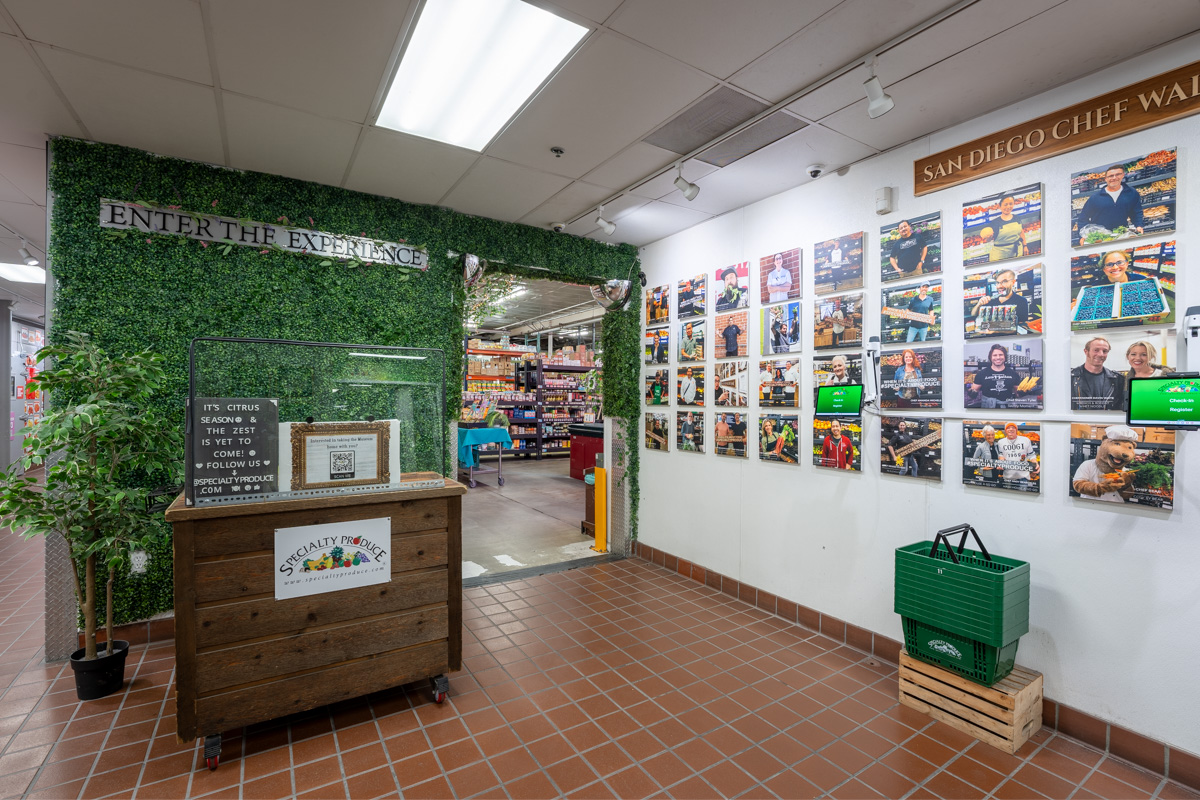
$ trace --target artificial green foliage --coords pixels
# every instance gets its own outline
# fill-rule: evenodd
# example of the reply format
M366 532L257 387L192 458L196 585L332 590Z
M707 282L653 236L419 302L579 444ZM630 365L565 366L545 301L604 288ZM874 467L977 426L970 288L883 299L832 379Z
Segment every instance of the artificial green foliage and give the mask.
M602 376L603 410L606 416L626 421L626 451L625 480L629 481L631 540L636 540L638 532L637 515L640 493L637 477L640 463L640 444L638 438L641 392L639 385L641 365L641 318L635 290L634 297L624 309L611 309L606 313L601 334L604 358L604 367Z
M466 296L458 254L473 253L488 261L488 272L585 284L637 274L637 250L553 232L277 176L228 169L159 156L119 146L56 137L52 142L49 187L53 194L49 259L56 284L49 339L56 342L66 330L84 331L110 353L148 349L165 355L165 382L147 404L182 427L184 401L188 392L188 347L193 337L218 336L437 348L444 351L448 382L441 417L441 435L417 439L422 458L433 458L428 449L448 440L448 428L460 408ZM324 231L333 234L369 237L423 247L429 255L429 270L420 272L250 247L203 243L185 237L103 229L98 225L102 198ZM163 565L153 549L149 574L117 580L119 622L143 619L170 608L170 590L147 591L147 576ZM638 389L635 376L605 387L605 413L627 420L636 432ZM635 338L605 349L605 360L623 371L637 360L640 342Z

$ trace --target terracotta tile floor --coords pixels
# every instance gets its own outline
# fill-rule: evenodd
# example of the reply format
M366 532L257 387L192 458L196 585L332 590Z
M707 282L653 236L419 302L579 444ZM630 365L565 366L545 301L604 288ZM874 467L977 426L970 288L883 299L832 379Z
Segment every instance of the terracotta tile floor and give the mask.
M1200 795L1044 729L1013 758L897 704L896 669L804 628L800 628L643 561L633 559L466 591L464 606L465 669L451 677L450 702L435 706L424 686L406 687L283 720L226 733L220 769L208 772L199 746L174 742L172 644L138 647L130 654L127 689L100 702L76 703L69 667L41 662L41 546L2 536L0 551L0 797L275 798L607 797L1064 798L1127 797L1196 798Z

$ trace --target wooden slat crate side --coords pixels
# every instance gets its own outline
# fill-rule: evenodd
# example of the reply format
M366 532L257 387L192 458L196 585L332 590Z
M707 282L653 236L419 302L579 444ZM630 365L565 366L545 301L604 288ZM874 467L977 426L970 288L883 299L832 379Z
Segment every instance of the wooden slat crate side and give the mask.
M461 496L446 497L445 504L448 508L448 593L451 600L449 604L450 613L449 622L448 656L449 670L454 672L462 669L462 585L461 532L462 500Z
M437 568L423 572L394 574L391 582L331 593L309 596L301 605L294 601L276 601L273 596L204 607L191 612L195 621L195 647L204 648L265 636L298 634L309 628L343 622L373 615L398 612L416 607L449 602L447 570Z
M371 655L377 652L393 650L447 638L448 609L443 605L366 620L350 622L297 635L289 635L202 652L197 657L197 690L201 695L246 684L279 678Z
M447 672L446 642L434 642L355 661L347 662L317 671L202 698L196 701L196 729L189 734L181 728L181 738L190 738L223 732L247 725L339 702Z
M1014 745L1013 741L1006 739L978 726L971 725L952 714L910 695L902 694L900 698L901 704L926 714L933 718L945 723L1007 753L1012 754L1018 749L1020 745Z
M173 556L176 670L177 680L177 735L182 743L194 738L194 733L185 736L186 731L194 731L196 724L195 708L196 644L194 569L195 562L193 549L195 524L191 522L180 522L173 525ZM189 687L185 689L182 682L187 682Z
M202 561L195 565L195 589L197 602L202 603L226 600L275 592L275 565L273 553L236 558ZM393 536L391 540L391 567L393 576L405 571L446 565L448 557L447 533L442 531L428 534Z
M960 691L980 698L994 705L1011 710L1016 707L1016 700L1013 694L1003 689L1003 681L988 687L971 681L950 671L914 658L902 650L901 657L901 668L915 671L948 685Z
M989 731L1002 738L1011 739L1013 734L1012 712L995 708L992 714L977 711L971 707L902 677L899 681L899 686L902 696L912 697L932 705L972 725Z
M274 549L274 529L348 521L355 521L390 517L392 535L421 531L441 530L447 527L446 501L442 499L426 499L344 508L334 508L263 515L255 514L206 520L201 523L202 532L195 543L196 555L201 558Z

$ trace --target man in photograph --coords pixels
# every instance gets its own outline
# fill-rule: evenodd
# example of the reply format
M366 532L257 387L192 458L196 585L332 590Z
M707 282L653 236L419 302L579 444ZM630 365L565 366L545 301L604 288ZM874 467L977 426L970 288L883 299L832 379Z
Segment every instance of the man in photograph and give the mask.
M966 407L999 408L1006 408L1008 403L1015 395L1015 390L1021 378L1007 362L1008 349L999 344L993 344L989 350L988 362L980 367L971 378L970 391L981 394L979 404L968 402Z
M731 428L727 420L729 415L717 413L714 430L715 434L715 446L718 453L722 453L728 455L734 454L733 446L731 441L732 433Z
M681 339L680 345L681 353L681 360L689 360L693 361L702 359L702 338L693 336L693 323L686 323L684 331L684 335Z
M680 441L679 445L681 450L692 451L696 451L695 436L695 429L693 412L688 411L680 427Z
M1018 426L1010 421L1005 427L1005 437L996 442L995 446L999 461L1004 464L1002 479L1006 481L1026 481L1030 479L1031 474L1040 471L1040 465L1035 459L1036 452L1029 438L1019 434Z
M746 304L743 290L739 287L737 271L734 267L728 267L721 272L720 276L723 282L723 291L717 302L717 311L721 312L735 309Z
M831 423L830 432L824 438L822 446L821 466L849 470L853 469L854 447L849 438L843 434L840 421L835 419Z
M977 316L981 308L990 304L994 307L1012 307L1015 311L1015 316L1019 334L1028 332L1029 306L1028 299L1021 296L1015 290L1016 280L1016 273L1010 269L1006 269L999 272L996 277L996 298L985 295L977 300L971 310L970 316Z
M720 332L724 340L726 357L734 357L739 355L739 349L738 338L740 334L744 332L731 317L728 325Z
M923 232L914 232L909 221L904 220L899 223L897 231L900 237L893 241L889 250L889 261L893 270L900 276L918 275L923 273L924 264L928 253L928 249Z
M914 314L929 315L931 320L909 319L906 337L906 342L926 341L931 321L936 321L936 316L933 311L935 300L929 293L930 285L926 283L922 283L917 297L910 300L906 310Z
M734 421L730 428L732 438L733 436L732 445L734 455L741 456L745 456L745 451L747 436L747 426L742 414L734 414Z
M694 303L694 293L692 281L689 279L681 282L678 297L678 307L677 311L680 316L687 315L691 315L695 312L692 307Z
M1106 338L1097 336L1090 339L1084 345L1084 362L1071 370L1071 407L1075 410L1123 410L1125 405L1125 380L1123 376L1104 365L1112 347Z
M769 294L768 302L772 303L786 301L792 287L792 280L790 272L784 266L784 258L782 252L774 255L774 267L767 277L767 287Z
M842 311L840 302L831 315L830 318L832 326L833 342L835 346L841 344L844 338L846 327L846 314Z
M915 451L902 456L897 456L897 451L913 443L914 437L908 431L906 421L900 420L896 432L890 439L887 446L888 453L893 462L899 467L899 475L910 475L917 478L920 465Z
M685 404L694 404L697 390L697 385L693 375L693 369L688 366L684 376L680 379L679 386L679 393L680 401Z
M1087 244L1083 229L1089 225L1097 225L1113 233L1118 227L1133 228L1137 234L1142 234L1144 222L1141 197L1136 190L1125 184L1125 168L1121 165L1115 165L1108 168L1105 173L1105 186L1096 191L1086 202L1077 220L1077 229L1080 247Z
M783 379L785 383L784 390L784 395L785 405L792 406L798 406L797 399L797 393L801 378L800 372L801 368L799 360L790 360L786 362L786 367L783 374Z
M763 405L768 405L775 388L771 385L775 379L771 363L769 362L761 362L759 379L760 395L760 403Z

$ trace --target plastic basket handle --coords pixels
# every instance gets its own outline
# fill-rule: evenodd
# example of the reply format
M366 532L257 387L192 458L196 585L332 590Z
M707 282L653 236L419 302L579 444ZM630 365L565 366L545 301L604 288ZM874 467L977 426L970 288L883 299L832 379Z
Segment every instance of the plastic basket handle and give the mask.
M938 531L935 537L934 545L930 552L930 556L934 555L939 541L944 542L948 551L953 547L948 540L950 535L962 533L957 549L957 554L961 555L965 547L968 534L972 536L980 551L987 561L992 561L991 557L975 529L968 523L964 523ZM951 551L952 558L957 565L958 561Z
M928 555L932 558L936 556L937 551L939 544L944 544L946 550L952 562L957 565L959 560L954 551L953 547L944 531L939 531L935 536L933 543Z

